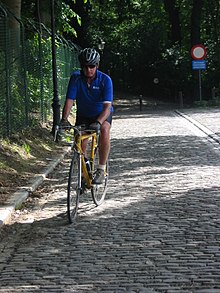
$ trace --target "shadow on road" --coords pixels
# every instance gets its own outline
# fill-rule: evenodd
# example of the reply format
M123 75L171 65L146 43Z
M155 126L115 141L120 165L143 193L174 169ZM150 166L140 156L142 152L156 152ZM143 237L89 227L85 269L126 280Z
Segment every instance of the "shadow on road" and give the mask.
M66 190L65 181L67 177L68 163L57 168L40 190L41 196L45 197L45 203L34 211L39 217L31 223L26 222L7 225L2 229L0 246L2 254L0 276L1 288L9 290L12 283L16 284L11 292L53 292L53 288L65 288L66 292L126 292L149 288L154 292L167 292L181 288L183 293L203 288L204 284L209 288L219 288L219 210L220 206L219 195L219 170L220 162L216 153L199 137L187 135L160 135L148 136L131 134L127 138L113 137L110 161L110 176L108 192L104 203L96 209L93 203L81 212L73 224L67 225L66 206ZM23 275L24 270L28 271L28 276ZM29 214L33 210L30 206ZM17 264L21 267L16 270ZM15 268L12 274L11 267Z

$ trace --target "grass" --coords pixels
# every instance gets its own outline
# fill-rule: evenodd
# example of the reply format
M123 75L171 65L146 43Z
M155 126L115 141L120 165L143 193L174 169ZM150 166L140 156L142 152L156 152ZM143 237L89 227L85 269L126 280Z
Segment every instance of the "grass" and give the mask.
M1 139L0 142L0 204L4 204L8 197L20 187L27 183L35 174L39 174L48 164L50 160L58 156L58 153L62 152L62 146L59 144L53 141L53 137L51 133L51 125L39 125L35 127L27 129L7 139Z

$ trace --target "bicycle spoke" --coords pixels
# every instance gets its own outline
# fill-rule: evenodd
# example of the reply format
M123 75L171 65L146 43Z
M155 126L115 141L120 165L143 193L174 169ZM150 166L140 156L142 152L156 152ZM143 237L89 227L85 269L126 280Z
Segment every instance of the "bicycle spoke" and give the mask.
M70 224L73 221L77 213L79 204L79 197L80 193L79 184L79 175L78 175L80 170L79 155L75 152L74 151L73 157L71 163L69 174L68 184L67 195L67 211L69 222Z

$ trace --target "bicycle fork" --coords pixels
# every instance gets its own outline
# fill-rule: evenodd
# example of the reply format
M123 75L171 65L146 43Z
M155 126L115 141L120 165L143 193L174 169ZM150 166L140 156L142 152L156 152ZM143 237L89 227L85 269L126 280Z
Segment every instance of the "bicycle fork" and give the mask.
M80 154L78 154L79 158L78 156L78 171L79 169L78 176L78 183L77 190L78 194L81 194L82 190L82 155Z

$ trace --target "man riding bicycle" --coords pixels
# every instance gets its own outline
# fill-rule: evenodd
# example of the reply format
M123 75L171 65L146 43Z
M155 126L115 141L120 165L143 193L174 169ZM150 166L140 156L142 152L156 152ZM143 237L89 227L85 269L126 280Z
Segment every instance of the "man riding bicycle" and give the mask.
M110 131L112 120L112 116L113 108L112 104L113 100L113 87L111 78L104 73L98 70L100 59L100 55L94 48L86 48L81 50L78 57L81 66L81 70L75 71L72 74L70 78L67 91L65 104L62 113L62 118L60 123L61 127L69 124L68 119L69 114L74 103L76 102L76 120L75 125L87 124L90 129L100 132L99 163L93 183L96 184L101 184L104 179L104 172L110 149Z

